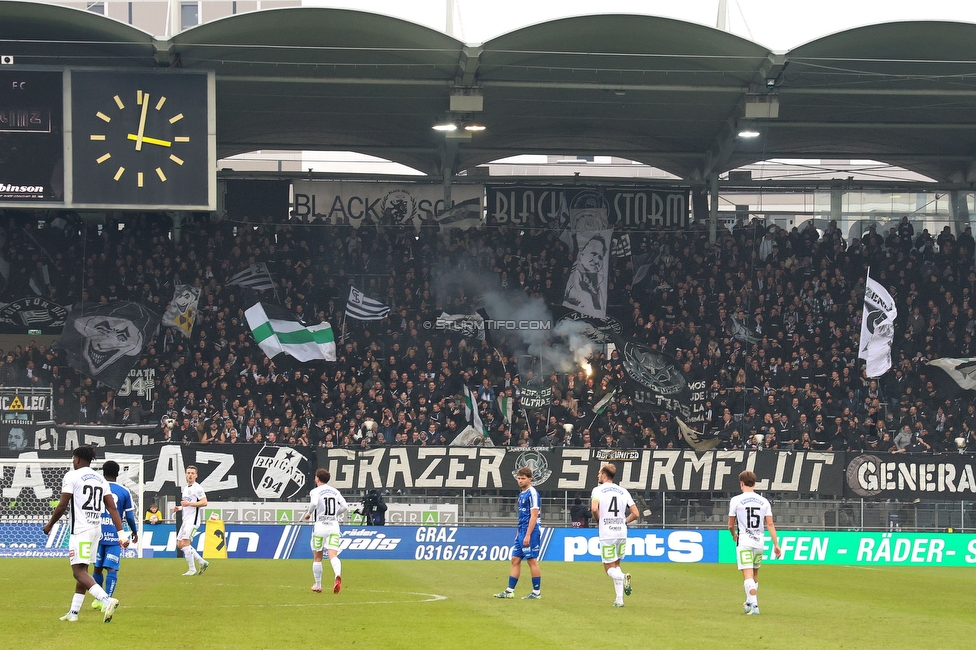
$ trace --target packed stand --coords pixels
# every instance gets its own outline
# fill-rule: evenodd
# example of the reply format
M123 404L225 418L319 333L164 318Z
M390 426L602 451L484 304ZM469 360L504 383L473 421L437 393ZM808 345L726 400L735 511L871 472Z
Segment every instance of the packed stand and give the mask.
M362 448L382 445L448 445L468 424L461 397L464 384L474 393L487 434L495 445L686 449L672 415L638 412L620 389L605 412L594 415L594 404L624 383L618 354L595 354L591 376L581 369L544 375L553 388L552 404L526 411L519 406L525 360L517 343L497 336L491 343L430 327L440 313L469 314L479 307L477 283L443 281L467 276L558 305L574 256L555 231L506 229L450 230L374 227L239 224L199 219L183 226L179 244L172 242L168 216L148 214L69 237L38 226L30 214L8 214L3 253L11 268L3 302L31 294L31 275L50 258L50 283L44 296L56 303L140 301L161 315L179 283L203 288L191 338L162 327L136 368L156 370L151 399L120 396L69 368L61 352L32 343L0 354L0 385L53 386L56 418L60 424L153 425L155 441L225 444L257 443ZM650 262L650 270L636 286L633 258L614 259L610 272L609 313L621 321L624 333L676 358L688 378L706 380L706 434L717 434L724 449L756 448L761 433L762 448L910 452L955 451L957 437L976 450L976 408L968 396L945 400L925 374L926 359L974 356L974 241L969 228L957 238L947 228L936 238L904 221L883 236L873 230L847 243L833 223L822 233L813 227L785 230L740 222L731 232L721 227L716 245L701 224L683 232L631 232L635 258ZM276 301L311 325L327 320L340 337L337 362L276 367L255 344L243 314L257 300ZM857 357L861 305L867 267L896 299L899 312L891 371L879 380L864 379ZM392 308L384 321L364 323L341 316L351 284ZM268 262L277 283L276 295L224 284L227 278L256 262ZM513 415L508 423L496 398L513 397Z

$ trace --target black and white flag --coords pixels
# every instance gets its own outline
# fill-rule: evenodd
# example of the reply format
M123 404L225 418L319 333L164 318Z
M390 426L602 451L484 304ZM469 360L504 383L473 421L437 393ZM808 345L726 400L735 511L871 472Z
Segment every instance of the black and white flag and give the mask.
M608 292L609 254L609 245L612 238L612 230L576 232L578 251L577 259L572 268L565 288L563 305L586 315L601 318L606 316Z
M360 291L354 287L351 287L349 296L346 307L346 313L348 317L363 321L381 320L387 316L390 311L389 307L373 299L367 297Z
M79 372L117 390L121 388L129 372L136 364L146 342L150 340L160 322L160 317L140 304L132 302L117 302L105 305L88 303L74 309L68 314L62 335L54 344L66 352L69 365Z
M449 314L443 311L437 320L437 328L453 332L457 332L466 337L481 340L485 340L485 318L478 313L472 314Z
M866 285L862 315L862 323L860 335L859 358L865 360L866 377L873 378L881 376L891 368L891 348L894 338L894 323L897 316L897 310L894 299L882 285L868 276Z
M629 233L625 233L613 238L611 244L611 256L615 258L620 258L627 257L632 255L632 247Z
M920 368L920 373L924 375L927 380L931 381L943 398L953 399L962 393L967 392L971 394L976 391L976 358L938 358L928 362Z
M234 285L241 286L257 290L263 290L274 289L275 285L269 270L265 263L257 263L251 265L246 269L231 277L227 282L228 285Z

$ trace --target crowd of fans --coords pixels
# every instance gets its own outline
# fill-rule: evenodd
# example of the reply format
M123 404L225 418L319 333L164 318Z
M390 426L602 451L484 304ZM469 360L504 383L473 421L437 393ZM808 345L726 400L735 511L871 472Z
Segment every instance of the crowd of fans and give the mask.
M153 424L157 440L222 444L259 443L354 447L449 444L468 424L461 395L466 384L473 392L488 436L495 445L613 447L626 449L687 447L671 414L639 412L628 399L618 354L594 353L591 370L534 368L532 382L553 387L551 404L526 410L518 404L529 368L518 338L481 340L430 327L440 313L471 314L479 305L478 282L558 305L575 255L553 230L504 228L438 231L436 227L263 225L198 220L184 224L178 244L173 241L169 217L149 213L96 227L38 228L34 215L8 213L2 254L11 265L3 302L37 293L29 284L45 263L49 272L41 292L54 303L140 301L162 315L177 283L202 287L192 337L163 326L135 367L156 372L150 395L120 395L68 367L63 352L32 343L0 353L0 385L53 386L56 420L63 424ZM872 227L862 237L846 241L833 222L823 232L809 225L790 231L742 221L732 230L722 228L714 245L702 223L683 231L630 232L633 255L611 260L608 314L620 322L623 333L674 357L688 379L706 381L705 434L720 437L720 447L918 452L956 450L959 437L976 449L976 409L969 394L946 395L926 375L925 360L975 356L976 244L968 227L956 237L948 226L935 238L904 219L882 236ZM276 367L256 345L242 312L258 300L278 302L310 324L329 320L338 336L338 361ZM894 296L899 310L891 371L878 380L866 379L857 357L862 299L867 268ZM365 323L342 317L350 283L392 308L386 320ZM256 262L268 262L278 286L274 293L227 285L227 278ZM605 412L594 414L594 405L613 389L619 389ZM496 398L511 396L514 414L508 421Z

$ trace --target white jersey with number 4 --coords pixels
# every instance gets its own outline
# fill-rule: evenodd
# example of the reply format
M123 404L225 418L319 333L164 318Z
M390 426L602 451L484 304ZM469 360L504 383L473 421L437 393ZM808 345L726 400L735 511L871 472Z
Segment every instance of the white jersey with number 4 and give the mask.
M625 538L627 534L627 528L626 519L630 509L635 503L627 489L610 482L605 482L593 488L591 495L591 501L599 501L598 536L602 539Z
M753 492L745 492L735 496L730 500L729 511L729 517L736 517L739 537L737 547L760 550L764 548L764 537L765 517L771 515L771 506L767 499Z
M102 514L106 509L104 503L104 496L111 493L111 488L103 476L97 473L88 466L67 472L63 480L62 493L68 493L72 495L70 512L71 534L76 535L96 528L101 529L101 520Z
M338 490L328 485L322 485L310 490L310 503L315 512L315 523L323 524L329 528L338 530L339 524L339 517L349 509L347 503Z

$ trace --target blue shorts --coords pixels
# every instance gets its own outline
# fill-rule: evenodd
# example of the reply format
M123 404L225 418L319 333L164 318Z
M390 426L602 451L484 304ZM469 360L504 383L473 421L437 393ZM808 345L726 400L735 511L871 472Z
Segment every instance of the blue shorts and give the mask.
M110 543L102 543L98 544L95 558L93 564L96 569L101 568L119 571L122 551L121 545L115 541Z
M516 557L522 559L535 559L539 558L541 550L541 536L537 527L530 537L530 547L522 547L525 536L525 531L519 531L512 549L512 558Z

